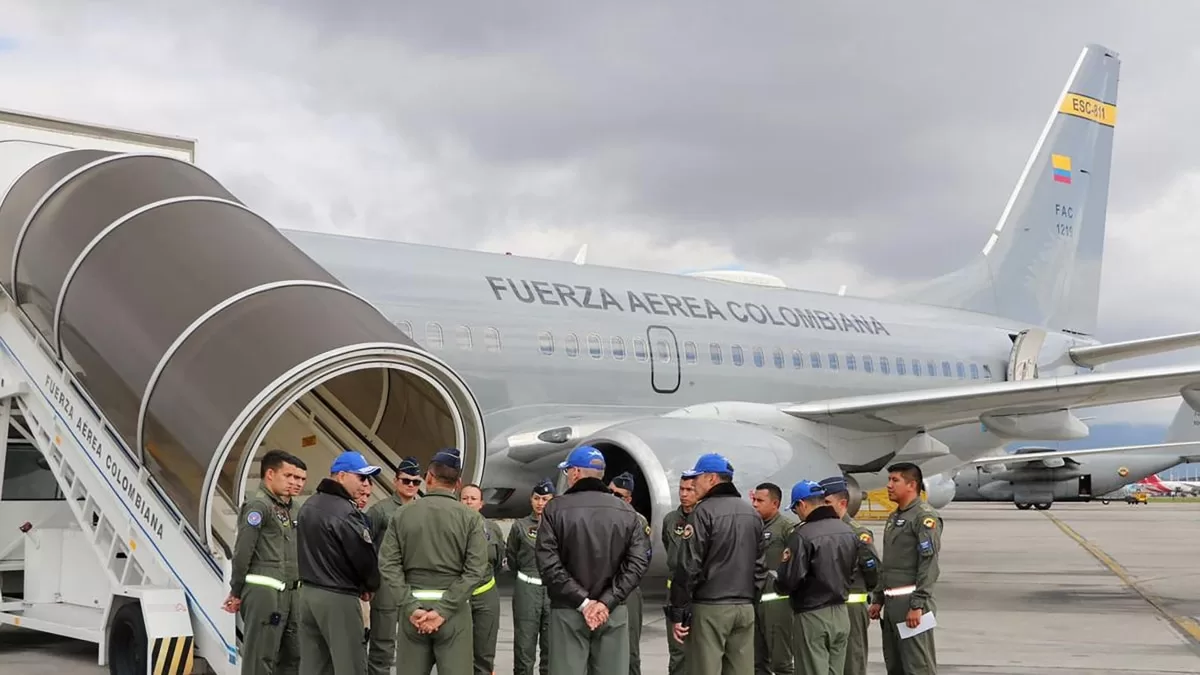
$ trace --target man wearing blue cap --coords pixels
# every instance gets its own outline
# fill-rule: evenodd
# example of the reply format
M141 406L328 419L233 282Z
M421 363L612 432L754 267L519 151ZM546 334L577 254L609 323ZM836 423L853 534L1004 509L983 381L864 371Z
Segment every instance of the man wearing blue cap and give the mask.
M543 512L555 493L555 484L548 479L543 479L533 488L530 500L532 513L515 521L510 528L506 546L506 555L509 569L514 571L516 578L512 599L514 631L513 647L514 653L514 675L532 675L536 659L540 675L547 675L549 671L549 625L550 603L538 569L534 547Z
M677 569L672 579L666 613L676 639L684 643L688 672L693 675L750 674L754 668L754 604L759 600L767 580L762 518L742 497L733 483L734 468L725 457L714 453L702 455L687 475L694 478L699 501L683 531Z
M642 629L644 598L639 584L630 594L625 603L629 617L630 675L641 675L640 664L640 642ZM623 501L632 506L633 494L636 484L634 476L629 472L625 472L612 479L609 486L610 491ZM652 530L647 520L641 514L637 513L649 541ZM648 563L652 556L652 545L647 550Z
M858 557L847 603L847 610L850 623L850 630L845 667L842 675L866 675L868 659L868 631L870 624L868 608L869 592L874 591L878 585L880 561L873 543L872 531L851 518L848 513L849 487L844 477L839 475L825 479L819 482L826 496L825 501L851 529L858 539Z
M825 494L820 485L812 481L799 481L791 490L791 506L802 520L789 537L775 583L775 591L789 596L789 602L794 613L795 655L799 672L808 674L825 673L835 674L843 672L850 627L845 603L857 558L857 539L850 527L840 520L833 508L825 504Z
M920 633L901 639L898 625L903 624L912 629L919 628L926 614L935 614L934 588L939 576L940 533L942 528L942 520L935 509L920 498L924 473L915 463L901 462L888 467L887 497L898 505L885 524L884 554L880 571L880 589L875 592L868 610L871 618L881 620L884 660L889 673L902 673L906 675L934 675L937 669L934 636L936 628L928 627Z
M395 510L378 554L384 582L398 603L401 623L397 638L397 661L403 664L402 671L428 675L436 663L439 672L448 675L465 675L473 672L473 629L470 596L489 576L486 526L482 515L459 501L457 492L461 486L461 452L452 448L436 452L426 469L427 496Z
M376 551L365 516L357 507L356 500L372 476L380 472L380 467L370 465L360 453L346 450L331 464L331 476L322 480L298 513L298 560L301 585L300 598L301 675L366 675L366 652L363 648L364 621L360 600L368 600L379 587L380 579Z
M386 584L382 585L370 603L370 631L368 643L368 671L370 675L390 675L396 656L396 637L399 614L397 600L393 598ZM392 516L398 508L415 500L421 481L421 469L418 459L410 456L402 459L396 470L393 482L394 492L390 498L377 502L366 513L377 548L381 545Z
M566 472L568 490L546 506L535 545L538 566L550 597L550 670L553 674L587 672L593 675L629 675L628 613L624 602L640 582L648 567L649 538L634 508L613 495L602 480L607 462L601 452L589 445L574 449L559 468Z

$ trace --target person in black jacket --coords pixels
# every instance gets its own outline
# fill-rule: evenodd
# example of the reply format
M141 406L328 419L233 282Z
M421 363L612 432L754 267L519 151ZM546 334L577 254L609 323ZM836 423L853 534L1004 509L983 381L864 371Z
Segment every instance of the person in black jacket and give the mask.
M846 601L858 559L858 540L851 527L841 520L834 508L825 504L826 493L817 482L801 481L792 488L791 497L792 508L803 521L790 534L775 581L776 592L787 595L795 616L793 630L795 635L794 652L798 671L804 673L843 673L850 631Z
M624 602L648 570L650 542L639 516L630 505L614 496L602 480L606 464L603 454L591 446L580 446L558 467L566 473L568 491L547 503L536 534L535 555L540 577L550 599L549 638L549 673L587 672L591 675L629 675L628 613Z
M762 517L740 494L732 482L734 470L726 458L718 454L705 454L698 459L693 470L683 475L695 478L695 487L700 499L683 528L676 569L671 583L666 614L676 640L683 642L688 670L692 675L718 675L722 673L751 674L754 670L754 604L759 601L767 581L765 558L767 545Z
M380 585L377 555L366 517L357 507L356 500L369 482L382 469L368 464L359 452L347 451L337 457L330 468L331 477L323 479L298 513L297 544L300 582L300 636L301 654L300 675L364 675L366 671L366 651L363 645L364 626L361 600L367 602Z

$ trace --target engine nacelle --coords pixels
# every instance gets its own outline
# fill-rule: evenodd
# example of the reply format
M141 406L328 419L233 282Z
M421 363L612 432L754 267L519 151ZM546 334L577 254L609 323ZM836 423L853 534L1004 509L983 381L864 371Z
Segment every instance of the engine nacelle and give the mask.
M956 492L956 485L952 477L945 473L932 475L925 478L924 483L927 503L936 509L942 509L954 499Z
M760 483L771 482L779 486L786 504L793 484L801 479L818 480L843 473L838 465L824 448L803 438L786 439L762 426L728 421L688 418L654 417L620 423L598 431L583 439L578 445L593 445L604 453L607 461L606 480L626 471L633 473L637 483L633 498L633 506L650 521L655 549L650 573L660 576L666 575L666 555L661 549L661 527L664 516L678 507L678 489L681 473L691 469L700 455L712 452L722 453L734 466L734 482L743 493L747 493Z
M847 513L852 517L856 516L865 498L865 493L860 486L856 479L851 476L846 476L846 480L849 496L849 501L847 507Z

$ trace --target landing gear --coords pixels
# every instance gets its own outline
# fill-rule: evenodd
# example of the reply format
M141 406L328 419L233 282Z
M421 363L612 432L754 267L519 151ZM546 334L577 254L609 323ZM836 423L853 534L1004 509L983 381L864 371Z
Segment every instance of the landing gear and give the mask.
M1016 502L1015 505L1019 510L1028 510L1031 508L1035 508L1038 510L1046 510L1051 509L1052 503L1024 503Z
M1037 510L1047 510L1051 508L1052 503L1042 503L1040 504L1036 504L1034 505Z
M1028 503L1015 503L1016 508L1020 510L1029 510L1032 505Z

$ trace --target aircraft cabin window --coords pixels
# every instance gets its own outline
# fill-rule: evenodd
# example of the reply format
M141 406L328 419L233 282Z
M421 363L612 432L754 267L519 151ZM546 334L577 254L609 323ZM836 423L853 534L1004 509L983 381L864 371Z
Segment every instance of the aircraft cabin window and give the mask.
M685 353L686 363L689 365L695 365L698 360L698 349L697 344L693 341L685 341Z
M565 340L565 352L568 357L573 358L578 357L579 347L579 340L575 333L567 333Z
M846 366L847 371L855 371L857 365L856 361L856 357L852 354L847 354L845 358Z
M971 379L979 379L979 372L978 365L972 362L969 367L970 367Z
M647 346L645 340L642 338L638 337L633 339L634 353L637 362L646 361L648 357L647 350Z
M905 359L901 357L897 357L895 360L895 371L898 376L902 376L906 375L906 363Z
M666 363L670 361L671 352L667 343L665 340L660 339L656 341L656 345L655 345L658 358L660 362Z
M444 336L440 324L433 322L428 322L426 326L426 338L428 348L440 350L444 345Z
M610 341L610 348L614 359L619 361L624 360L626 352L625 351L625 345L623 339L618 336L613 336Z
M548 356L553 354L554 350L554 342L551 332L543 331L538 335L539 347L541 353Z
M785 358L782 349L778 348L774 348L773 357L774 363L776 368L780 369L784 368L785 362Z
M406 337L413 340L413 333L412 324L407 321L399 321L395 323L395 324Z
M735 366L742 366L744 362L744 354L741 346L736 344L731 347L732 361Z
M966 379L966 370L963 362L957 362L956 366L956 370L958 379Z
M485 347L488 352L497 352L501 351L501 343L500 334L497 328L493 327L488 327L485 331Z
M713 365L721 365L723 361L723 351L721 345L714 342L710 344L710 360Z
M587 338L588 351L590 356L595 359L599 359L603 357L602 342L600 336L596 334L589 334Z
M458 346L461 350L471 350L473 347L472 335L469 326L459 326L456 331L457 342Z
M765 358L764 353L761 347L755 346L752 351L755 366L760 368L764 366L765 362Z
M952 372L950 362L946 361L942 361L942 373L944 377L952 377Z
M863 358L863 371L869 374L874 372L874 366L872 357L866 354Z
M933 361L927 361L927 372L930 377L937 377L937 372L936 363Z
M890 371L889 361L887 357L879 357L879 367L880 373L884 375L889 375Z
M802 355L799 350L793 350L792 355L792 360L794 369L803 369L804 363Z
M832 370L839 370L839 356L835 353L828 353L829 368Z
M812 352L810 355L810 360L812 368L816 369L820 369L822 365L820 354L816 352Z
M922 368L921 363L918 359L913 359L911 365L912 366L911 371L914 376L921 376L922 372Z

